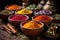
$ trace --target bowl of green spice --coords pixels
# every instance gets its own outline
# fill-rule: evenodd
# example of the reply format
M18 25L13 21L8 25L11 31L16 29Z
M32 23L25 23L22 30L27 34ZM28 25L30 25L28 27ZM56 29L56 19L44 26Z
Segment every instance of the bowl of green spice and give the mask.
M8 18L9 16L14 14L13 11L7 10L1 10L0 13L0 18L1 18L3 22L7 22L8 20Z

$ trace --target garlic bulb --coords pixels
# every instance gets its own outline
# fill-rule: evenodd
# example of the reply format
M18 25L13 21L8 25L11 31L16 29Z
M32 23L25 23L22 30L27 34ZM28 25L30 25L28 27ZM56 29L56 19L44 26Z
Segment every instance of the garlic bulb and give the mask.
M39 4L38 5L38 9L42 9L43 7L43 5Z
M51 2L49 0L45 3L47 4L51 4Z
M41 0L40 2L41 4L45 4L47 0Z
M41 0L39 4L38 5L38 9L44 8L43 7L45 3L44 0Z
M22 6L22 8L25 8L25 3L23 1Z
M40 3L44 4L45 2L42 0Z
M52 8L52 6L50 5L46 5L42 8L45 10L51 10Z

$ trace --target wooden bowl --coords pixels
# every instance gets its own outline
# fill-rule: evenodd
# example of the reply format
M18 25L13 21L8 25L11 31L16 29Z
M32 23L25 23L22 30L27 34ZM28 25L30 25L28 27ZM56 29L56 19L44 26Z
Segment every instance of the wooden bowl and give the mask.
M47 22L45 22L38 20L34 20L36 21L46 23L51 23L49 22L53 21L53 17L46 15L37 15L40 16L46 16L52 19ZM33 16L32 19L33 21L35 17L36 17L38 16Z
M29 19L30 18L26 15L22 15L22 16L26 16L27 19L25 20L12 20L10 19L16 15L12 15L8 17L8 21L13 25L15 26L19 26L20 23Z
M16 11L21 9L23 8L19 5L17 5L17 6L21 7L17 9L8 9L9 6L14 6L12 5L8 5L4 7L6 8L4 9L9 10ZM13 4L15 5L17 4Z
M10 15L14 15L13 11L10 12L12 13L7 15L5 14L0 14L0 19L1 17L2 21L6 23L7 21L8 23L8 18ZM8 11L10 11L9 9Z
M40 34L43 30L44 28L44 24L40 22L38 22L36 23L42 24L42 27L40 28L33 29L35 28L31 29L27 28L23 28L23 25L28 22L30 21L28 20L29 21L25 21L20 24L21 27L20 27L23 33L28 36L31 37L35 37Z

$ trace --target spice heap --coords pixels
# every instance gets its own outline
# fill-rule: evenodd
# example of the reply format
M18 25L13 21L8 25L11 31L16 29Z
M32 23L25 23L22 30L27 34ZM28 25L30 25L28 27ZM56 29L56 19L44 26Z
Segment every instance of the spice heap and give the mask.
M31 14L33 12L27 9L23 9L19 11L18 10L16 14Z
M51 15L53 13L49 10L42 10L36 13L33 14L37 15Z
M27 16L21 15L16 15L10 18L12 20L27 20Z
M33 29L37 28L41 28L42 26L42 24L40 23L38 23L34 21L30 21L26 23L23 25L23 28Z
M37 10L38 8L38 6L34 4L32 4L28 6L27 5L26 9L33 10Z
M7 9L10 10L17 10L21 9L21 6L17 5L10 5L12 6L8 6Z
M44 22L48 22L52 21L52 18L50 16L44 15L40 15L42 16L38 16L34 18L34 20Z
M0 13L0 14L5 15L9 15L13 13L12 11L6 10L2 10Z

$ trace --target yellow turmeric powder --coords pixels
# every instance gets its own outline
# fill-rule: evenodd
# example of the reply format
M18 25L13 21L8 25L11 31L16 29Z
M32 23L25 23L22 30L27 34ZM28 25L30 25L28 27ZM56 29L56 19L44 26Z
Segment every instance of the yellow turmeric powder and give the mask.
M23 27L24 28L29 28L27 29L32 28L30 29L37 28L41 28L42 26L43 25L34 21L30 21L30 22L24 24Z
M23 9L18 11L17 10L16 14L31 14L32 12L32 11L27 9Z

